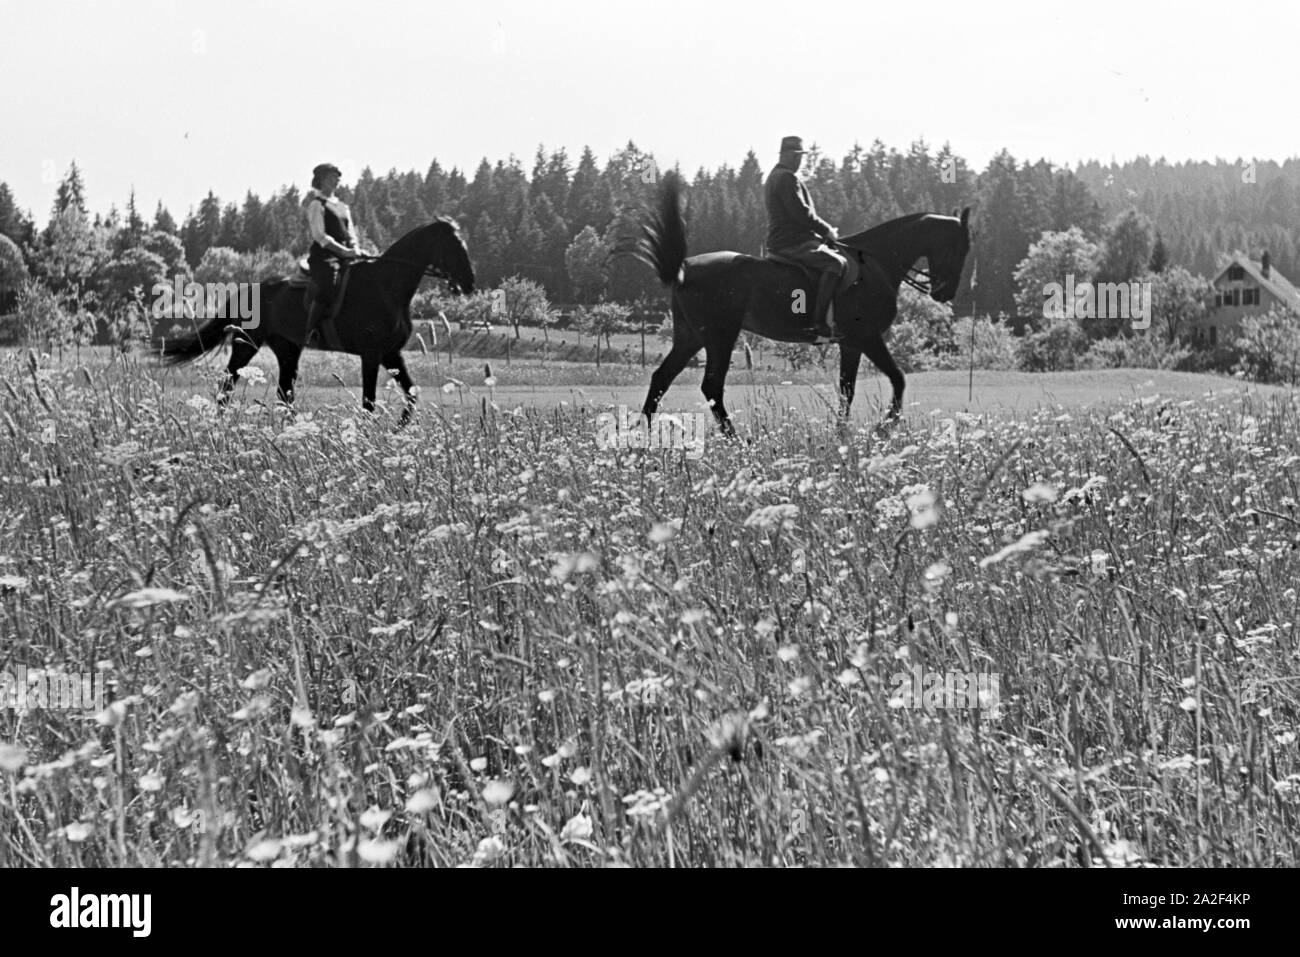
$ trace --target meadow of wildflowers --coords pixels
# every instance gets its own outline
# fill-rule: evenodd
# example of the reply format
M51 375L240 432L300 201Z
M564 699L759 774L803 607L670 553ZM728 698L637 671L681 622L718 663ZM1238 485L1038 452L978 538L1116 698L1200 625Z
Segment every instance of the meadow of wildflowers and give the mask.
M1294 397L1232 394L953 418L913 416L887 435L812 412L754 409L746 442L709 437L706 454L599 447L595 408L498 407L483 388L459 408L424 407L411 428L395 433L392 409L371 421L349 404L297 414L242 400L218 416L207 383L179 392L144 362L85 368L21 352L1 357L0 666L102 672L108 701L103 710L0 706L0 865L464 865L1295 866L1300 860L1297 675L1300 417ZM996 697L950 695L937 706L900 695L896 676L913 672L995 677Z

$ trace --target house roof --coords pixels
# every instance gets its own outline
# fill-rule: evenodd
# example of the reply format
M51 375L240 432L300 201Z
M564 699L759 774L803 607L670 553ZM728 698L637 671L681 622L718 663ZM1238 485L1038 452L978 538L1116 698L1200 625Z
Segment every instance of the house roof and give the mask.
M1300 290L1278 271L1275 266L1271 266L1268 278L1263 275L1261 263L1251 259L1239 250L1232 254L1231 259L1215 277L1213 281L1216 286L1231 265L1239 265L1261 286L1266 289L1285 304L1295 310L1300 311Z

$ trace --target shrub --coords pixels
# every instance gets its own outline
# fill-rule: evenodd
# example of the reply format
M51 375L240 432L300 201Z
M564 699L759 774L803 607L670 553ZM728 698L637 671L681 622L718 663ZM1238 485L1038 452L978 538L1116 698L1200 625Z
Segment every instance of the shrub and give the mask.
M1020 368L1026 371L1057 371L1075 369L1088 347L1088 339L1076 320L1062 318L1053 320L1044 328L1026 335L1019 343L1018 354Z
M574 324L581 332L594 336L597 342L596 365L600 366L601 356L599 349L599 339L605 337L607 349L610 344L610 335L625 328L631 313L630 307L618 302L602 302L592 306L581 306L577 311Z
M1113 337L1097 340L1080 359L1078 368L1093 369L1122 368L1171 369L1183 368L1192 353L1191 347L1180 341L1170 342L1162 335L1141 334L1128 337Z
M547 331L554 321L555 312L551 307L544 288L540 283L518 276L512 276L501 284L497 298L503 319L514 328L516 339L520 338L520 325L542 328L545 338L549 339Z
M1234 345L1221 343L1215 346L1193 349L1177 368L1182 371L1199 372L1211 372L1225 374L1231 373L1236 369L1241 357Z
M959 317L954 321L952 340L958 351L944 356L936 357L941 361L947 360L946 364L935 366L939 368L961 368L971 364L972 334L972 322L974 326L974 368L989 370L1014 370L1018 366L1017 340L1013 331L1007 323L986 317L975 319L971 317Z
M55 294L41 282L29 279L22 282L18 290L13 317L17 330L17 339L21 344L48 347L70 341L72 332L70 318Z
M1107 369L1122 368L1128 364L1128 349L1126 343L1122 338L1112 337L1098 340L1092 345L1081 359L1079 364L1082 369Z
M924 371L935 367L937 360L928 330L923 324L912 319L895 319L888 332L887 344L891 354L903 370L909 372Z
M1234 343L1240 357L1236 369L1255 381L1271 383L1287 383L1295 385L1300 377L1300 318L1285 310L1275 309L1262 316L1247 316L1242 319L1239 333Z
M20 286L28 277L28 271L20 251L15 243L7 236L0 234L0 310L7 310L15 299Z
M1177 369L1188 357L1192 351L1191 346L1179 339L1171 341L1166 337L1148 333L1125 338L1128 360L1126 365L1135 368L1160 369Z
M266 281L293 275L297 270L297 260L291 253L281 250L273 252L263 249L247 253L240 253L226 247L211 247L204 254L193 275L194 280L201 283L248 282Z

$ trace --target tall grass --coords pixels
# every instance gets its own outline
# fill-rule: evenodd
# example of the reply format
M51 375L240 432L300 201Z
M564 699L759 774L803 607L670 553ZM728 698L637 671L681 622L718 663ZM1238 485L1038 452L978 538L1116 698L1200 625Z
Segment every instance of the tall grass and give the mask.
M1293 399L1142 400L1097 412L911 420L887 436L774 404L755 415L749 443L712 438L701 462L676 452L597 449L594 408L508 413L474 401L458 412L425 409L413 428L394 434L392 409L371 422L347 406L297 416L248 402L217 416L206 388L182 402L139 366L76 369L21 355L4 360L0 464L6 504L0 535L1 666L104 672L110 702L103 711L0 711L0 865L970 865L984 866L1287 865L1298 863L1297 656L1300 424ZM997 708L901 707L891 677L917 665L930 672L988 672L1001 677Z

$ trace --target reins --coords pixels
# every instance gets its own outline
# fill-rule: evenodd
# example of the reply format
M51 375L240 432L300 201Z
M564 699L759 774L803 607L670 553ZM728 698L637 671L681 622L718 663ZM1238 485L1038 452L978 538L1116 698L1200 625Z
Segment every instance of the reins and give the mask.
M930 296L933 283L929 268L923 270L917 268L913 265L909 265L901 277L901 281L906 283L915 289L923 295ZM865 257L876 258L860 248L837 240L833 245L839 249L846 250Z
M349 266L360 263L377 263L381 262L412 267L420 269L422 277L445 279L449 278L443 269L430 263L426 263L382 255L367 255L356 256L348 261Z

